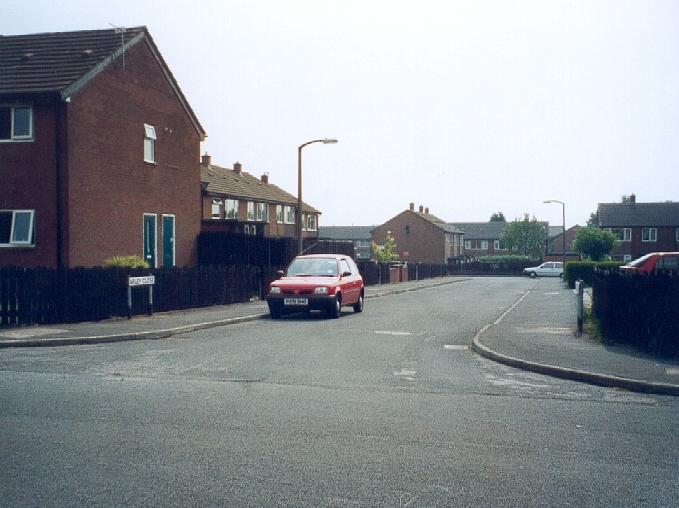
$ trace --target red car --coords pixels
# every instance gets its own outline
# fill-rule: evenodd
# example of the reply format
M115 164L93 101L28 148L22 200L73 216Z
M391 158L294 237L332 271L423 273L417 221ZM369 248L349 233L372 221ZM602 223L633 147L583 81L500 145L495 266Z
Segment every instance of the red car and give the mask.
M284 313L307 312L314 310L324 311L330 318L338 318L341 314L341 306L352 306L355 312L362 312L364 304L364 283L357 267L352 258L344 255L326 254L306 255L296 257L288 267L283 277L271 283L268 290L267 301L272 319L279 319Z
M658 252L647 254L619 268L624 273L639 273L650 274L657 270L679 270L679 252Z

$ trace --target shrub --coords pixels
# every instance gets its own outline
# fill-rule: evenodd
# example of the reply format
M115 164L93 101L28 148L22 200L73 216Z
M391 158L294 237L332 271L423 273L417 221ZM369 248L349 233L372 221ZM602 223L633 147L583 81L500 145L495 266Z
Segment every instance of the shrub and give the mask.
M588 261L568 261L564 269L564 280L566 280L570 288L575 288L575 281L579 279L584 281L586 285L591 286L593 281L595 268L607 269L611 269L615 270L624 263L619 261L604 261L600 262Z
M142 257L134 255L128 256L114 256L109 258L104 261L103 266L106 268L150 268L149 264L145 261Z

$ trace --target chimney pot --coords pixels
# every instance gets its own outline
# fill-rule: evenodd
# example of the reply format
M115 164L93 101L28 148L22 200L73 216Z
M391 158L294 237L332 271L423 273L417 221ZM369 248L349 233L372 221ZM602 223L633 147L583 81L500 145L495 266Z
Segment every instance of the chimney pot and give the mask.
M410 211L414 211L414 208L415 206L413 202L409 203L409 209Z
M235 161L233 168L234 172L240 175L242 172L242 167L241 163L237 161L236 163Z
M631 204L635 204L636 202L636 197L634 193L633 193L629 196L630 202Z
M419 212L422 213L423 213L424 209L423 205L419 205Z
M425 214L429 214L429 209L427 206L425 209Z
M207 152L202 156L201 160L201 164L206 166L210 166L211 164L211 157Z
M266 173L265 173L261 175L261 180L264 184L268 184L269 182L269 175Z

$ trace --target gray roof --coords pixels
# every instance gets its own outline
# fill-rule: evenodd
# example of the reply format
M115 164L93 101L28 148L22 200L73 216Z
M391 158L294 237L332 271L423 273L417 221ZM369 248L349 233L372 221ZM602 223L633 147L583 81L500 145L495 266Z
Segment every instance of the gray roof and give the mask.
M410 211L413 213L423 219L438 227L446 232L451 233L457 233L462 234L463 232L454 225L446 223L443 220L432 214L428 214L423 212L415 211Z
M145 26L126 28L123 33L113 29L47 33L23 35L0 36L0 94L11 95L57 93L64 99L80 89L112 63L124 57L124 53L141 41L145 41L162 68L170 84L199 132L204 136L205 132L183 94Z
M319 238L337 240L371 240L371 232L376 226L319 226Z
M296 206L297 198L273 184L264 182L260 179L244 171L238 173L234 170L214 165L201 165L201 183L206 192L211 195L271 203ZM303 202L302 211L321 213L311 206Z
M598 206L598 215L599 227L679 227L679 203L671 202L665 203L600 203Z
M451 225L465 232L465 240L473 240L477 239L490 240L497 240L501 239L506 229L507 223L503 221L488 221L490 222L476 223L451 223Z

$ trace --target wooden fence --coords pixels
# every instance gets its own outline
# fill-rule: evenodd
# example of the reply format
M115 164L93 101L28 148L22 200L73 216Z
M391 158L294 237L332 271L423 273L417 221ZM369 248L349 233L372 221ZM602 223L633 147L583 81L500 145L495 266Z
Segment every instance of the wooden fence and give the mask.
M624 275L611 270L596 269L592 283L593 293L593 314L597 318L603 335L609 341L634 345L641 349L668 355L679 355L679 273L674 272L645 275Z
M41 268L0 268L0 325L5 326L91 321L127 315L127 282L129 276L155 275L155 283L153 287L154 311L165 311L249 301L251 297L260 295L263 288L262 272L258 267L248 266L198 266L200 267L139 270L92 268L57 270ZM133 288L133 314L141 314L147 311L148 286Z

